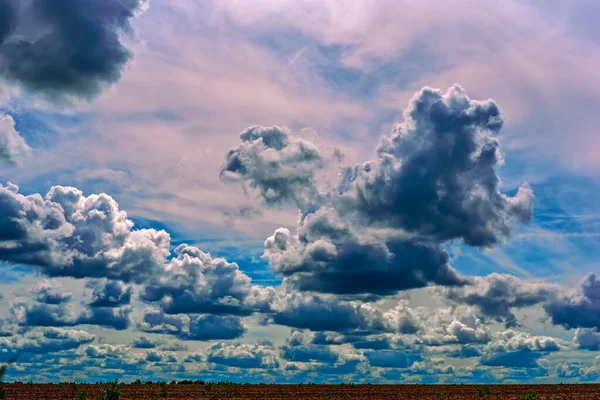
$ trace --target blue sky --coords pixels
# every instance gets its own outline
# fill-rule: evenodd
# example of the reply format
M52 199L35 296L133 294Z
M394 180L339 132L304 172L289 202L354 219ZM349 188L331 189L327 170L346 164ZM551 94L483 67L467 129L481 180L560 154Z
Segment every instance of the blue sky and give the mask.
M594 23L600 15L596 2L484 1L265 1L135 0L40 2L0 2L0 52L0 362L21 354L8 380L206 379L281 382L539 382L594 381L600 376L600 208L599 141L600 37Z

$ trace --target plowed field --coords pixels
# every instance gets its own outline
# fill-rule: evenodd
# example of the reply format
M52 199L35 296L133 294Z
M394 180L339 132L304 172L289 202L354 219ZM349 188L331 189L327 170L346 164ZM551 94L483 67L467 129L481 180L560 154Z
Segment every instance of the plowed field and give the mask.
M332 400L353 399L452 400L473 400L478 399L495 400L509 400L522 399L534 390L538 394L538 399L567 400L600 400L600 385L572 385L568 384L554 385L489 385L489 394L478 394L485 386L462 385L283 385L167 385L163 387L156 385L120 385L123 400L165 399L164 392L166 388L166 400L198 400L235 399L239 400L280 399ZM87 385L27 384L5 384L8 400L17 399L38 400L63 399L74 400L79 393L86 392L88 400L96 400L104 385Z

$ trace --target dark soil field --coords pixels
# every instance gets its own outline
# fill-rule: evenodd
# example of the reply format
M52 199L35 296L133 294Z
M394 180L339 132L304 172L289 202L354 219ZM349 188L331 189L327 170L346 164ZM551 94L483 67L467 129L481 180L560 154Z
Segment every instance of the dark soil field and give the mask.
M235 399L239 400L280 399L333 400L351 399L454 400L462 399L511 400L521 399L534 400L600 400L600 385L583 384L575 385L566 384L556 385L493 385L487 386L464 385L282 385L154 385L119 385L122 400L134 399L147 400L151 399L198 400ZM61 399L86 399L90 400L105 399L101 395L104 385L36 384L5 384L8 400L17 399L38 400ZM87 393L87 397L76 397L83 392Z

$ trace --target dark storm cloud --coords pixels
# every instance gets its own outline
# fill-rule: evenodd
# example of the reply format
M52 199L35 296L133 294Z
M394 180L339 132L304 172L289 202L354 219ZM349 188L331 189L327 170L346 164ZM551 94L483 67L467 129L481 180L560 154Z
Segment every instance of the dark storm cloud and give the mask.
M92 308L101 307L117 307L129 304L132 296L132 287L120 281L109 280L103 279L86 281L86 288L92 289L92 296L91 300L87 305Z
M390 295L399 291L430 285L459 286L467 281L449 266L449 255L442 247L447 241L460 240L471 246L486 247L500 243L508 238L514 222L528 222L532 213L533 191L525 184L513 198L499 192L500 179L496 171L503 161L496 135L502 126L502 119L497 105L492 100L480 101L471 100L460 86L453 86L445 93L427 87L415 94L404 113L404 121L396 125L390 134L380 141L377 160L346 169L337 188L329 193L316 195L309 201L298 202L302 213L295 234L282 227L265 241L265 256L275 271L284 276L287 283L301 290L340 294L363 294ZM232 170L245 171L233 150L228 158ZM269 138L273 150L276 154L287 142ZM267 171L263 165L254 164L253 176ZM252 182L253 177L241 174L239 178ZM248 134L248 138L261 137Z
M333 209L322 209L306 216L299 224L295 236L287 228L280 228L265 241L264 255L274 270L287 278L287 282L301 290L340 294L366 294L389 295L401 290L423 287L431 283L443 285L462 285L465 281L448 264L449 256L438 244L413 240L391 239L386 242L379 241L373 236L363 235L353 231L340 220Z
M106 86L119 80L124 66L131 56L130 52L123 46L120 35L130 30L130 20L146 2L141 0L34 0L30 1L0 0L0 75L10 82L16 83L33 92L42 93L51 97L72 96L90 98L96 95Z
M503 162L496 134L502 126L502 119L497 105L492 100L480 101L471 100L460 86L455 85L445 93L427 87L415 94L404 113L404 121L396 125L390 134L383 138L378 149L379 161L367 169L359 169L357 176L348 177L341 196L340 213L356 214L365 219L365 223L399 228L439 242L455 239L460 239L472 246L487 246L496 244L509 235L512 220L526 222L531 218L532 192L527 186L523 186L515 198L507 197L498 190L500 182L496 170Z
M251 187L258 190L263 201L268 205L273 205L292 202L301 207L309 203L317 194L315 183L315 174L317 170L323 167L323 160L316 146L310 142L293 137L286 128L277 126L269 127L253 126L245 130L240 136L242 143L237 147L230 150L226 157L226 161L221 170L222 179L231 181L248 182Z
M547 304L545 308L547 313L551 318L554 324L563 326L567 329L580 328L593 328L600 329L600 282L595 274L591 274L584 279L581 285L581 293L575 296L571 295L566 295L556 299Z

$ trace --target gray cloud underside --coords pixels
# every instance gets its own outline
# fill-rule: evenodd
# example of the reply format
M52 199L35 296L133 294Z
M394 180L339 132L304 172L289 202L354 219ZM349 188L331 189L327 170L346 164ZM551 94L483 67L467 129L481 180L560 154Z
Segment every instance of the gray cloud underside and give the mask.
M88 98L95 96L106 86L119 80L123 67L132 55L121 42L120 35L130 30L130 21L145 3L140 0L95 0L91 1L73 0L57 2L50 0L38 0L21 2L12 0L0 0L0 76L7 80L18 84L35 93L40 93L53 97L74 96Z

